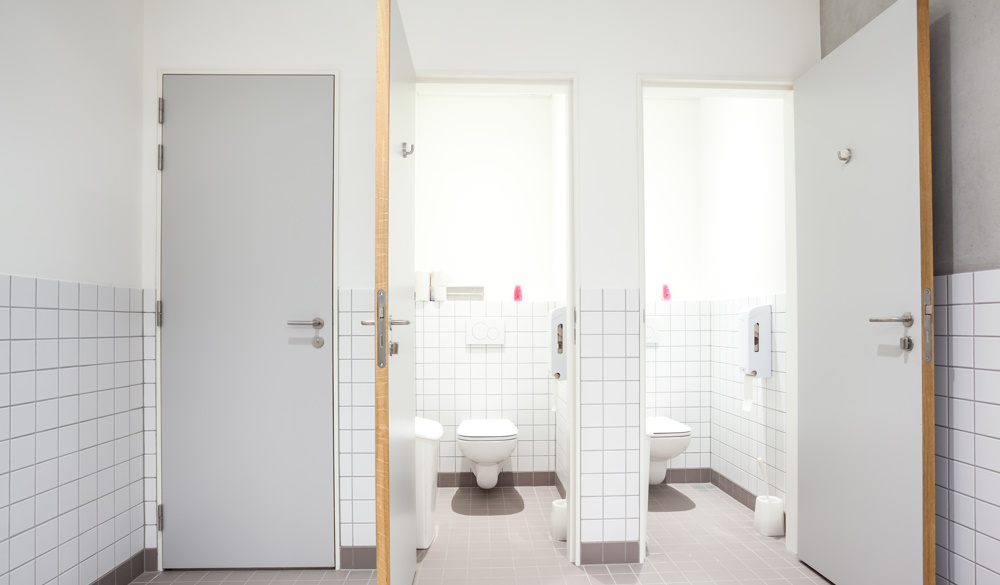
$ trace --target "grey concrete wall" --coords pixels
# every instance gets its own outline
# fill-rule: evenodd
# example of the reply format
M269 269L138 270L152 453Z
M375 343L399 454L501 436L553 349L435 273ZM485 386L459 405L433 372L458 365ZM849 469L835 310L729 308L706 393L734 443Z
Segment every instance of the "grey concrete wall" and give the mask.
M1000 69L997 59L1000 54L1000 2L993 0L931 0L932 127L934 188L934 235L935 274L946 274L1000 268L1000 96ZM893 0L821 0L821 43L824 56L891 5Z

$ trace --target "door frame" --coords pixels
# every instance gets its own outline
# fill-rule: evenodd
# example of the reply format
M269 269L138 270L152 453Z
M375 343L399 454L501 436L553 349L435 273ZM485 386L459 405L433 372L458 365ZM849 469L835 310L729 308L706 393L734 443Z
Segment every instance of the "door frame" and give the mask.
M796 198L794 136L794 98L793 81L786 79L694 78L649 75L638 75L636 88L637 112L638 183L640 292L639 301L642 312L641 328L645 329L646 279L644 128L644 89L649 88L662 88L696 91L724 90L739 91L786 91L784 119L784 130L786 147L785 158L785 206L786 326L787 346L786 353L786 465L785 478L786 548L793 553L797 551L797 499L798 495L797 466L798 427L797 420L798 388L798 340L797 283L795 241L795 204ZM643 340L640 345L640 437L645 437L646 389L646 345ZM648 489L640 489L640 563L645 559L648 513ZM644 465L639 484L645 488L648 483L648 467ZM648 461L648 441L642 441L641 460Z
M333 453L334 553L335 568L341 566L340 503L339 410L339 303L337 299L339 292L339 260L340 174L340 84L341 74L339 69L226 69L204 68L158 68L156 72L157 98L163 99L163 79L165 75L202 75L287 76L300 75L331 76L334 80L333 182L332 255L333 260L331 309L332 321L332 365L333 369L332 410ZM155 342L156 502L157 506L162 505L162 429L161 338L159 325L155 331ZM162 171L157 171L155 177L155 292L157 303L160 299L162 276ZM162 531L157 529L157 570L163 571L163 544ZM155 143L158 147L163 142L163 127L161 123L156 123ZM169 106L165 106L165 119L169 114Z
M577 74L527 74L495 75L422 72L418 70L416 77L419 97L421 86L433 84L464 86L472 85L562 87L566 88L567 110L566 227L566 306L568 315L575 315L579 302L580 280L580 259L576 251L576 234L580 232L580 218L576 204L576 186L580 184L579 155L579 116L578 112L579 94L579 83ZM569 484L564 486L567 492L568 523L567 536L567 561L580 565L580 501L579 484L580 454L577 447L580 443L580 407L579 396L580 382L577 375L579 364L579 338L575 320L567 318L568 338L575 340L566 366L571 382L567 389L570 405L570 438L568 448L569 456L567 476ZM381 506L378 492L376 507Z

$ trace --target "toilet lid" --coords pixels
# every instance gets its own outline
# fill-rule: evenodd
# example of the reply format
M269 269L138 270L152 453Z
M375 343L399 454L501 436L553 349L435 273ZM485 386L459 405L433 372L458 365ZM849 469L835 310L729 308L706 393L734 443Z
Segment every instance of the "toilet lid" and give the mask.
M457 432L457 437L466 440L503 440L517 438L517 428L512 422L507 419L469 419L460 423Z
M667 417L647 417L647 427L646 431L648 436L653 437L685 436L691 434L691 428L684 424Z
M419 417L415 417L415 434L416 438L434 441L440 440L443 434L443 428L441 424L435 421L428 419Z

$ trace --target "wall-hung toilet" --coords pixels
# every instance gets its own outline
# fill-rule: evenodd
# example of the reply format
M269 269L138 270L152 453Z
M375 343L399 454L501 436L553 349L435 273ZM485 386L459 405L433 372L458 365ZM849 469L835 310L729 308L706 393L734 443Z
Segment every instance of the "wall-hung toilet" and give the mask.
M647 417L646 433L650 443L649 485L654 485L662 483L666 477L668 461L684 452L691 443L691 428L684 424L667 417Z
M438 481L440 442L443 432L442 425L435 421L415 416L415 473L417 549L427 549L435 538L436 526L433 516L436 505Z
M471 463L471 468L479 486L484 489L490 489L496 486L501 463L514 452L517 442L517 427L508 419L468 419L460 423L457 432L457 441L460 451Z

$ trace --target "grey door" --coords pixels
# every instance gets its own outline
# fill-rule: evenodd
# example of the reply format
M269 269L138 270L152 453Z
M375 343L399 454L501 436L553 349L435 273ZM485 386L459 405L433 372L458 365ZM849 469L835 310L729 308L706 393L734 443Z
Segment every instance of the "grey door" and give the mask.
M163 81L164 114L161 220L161 296L164 306L161 343L162 500L164 505L163 562L165 568L319 567L334 565L333 304L333 191L334 77L318 75L165 75ZM287 322L323 319L322 330ZM313 347L314 334L326 340L322 347Z

